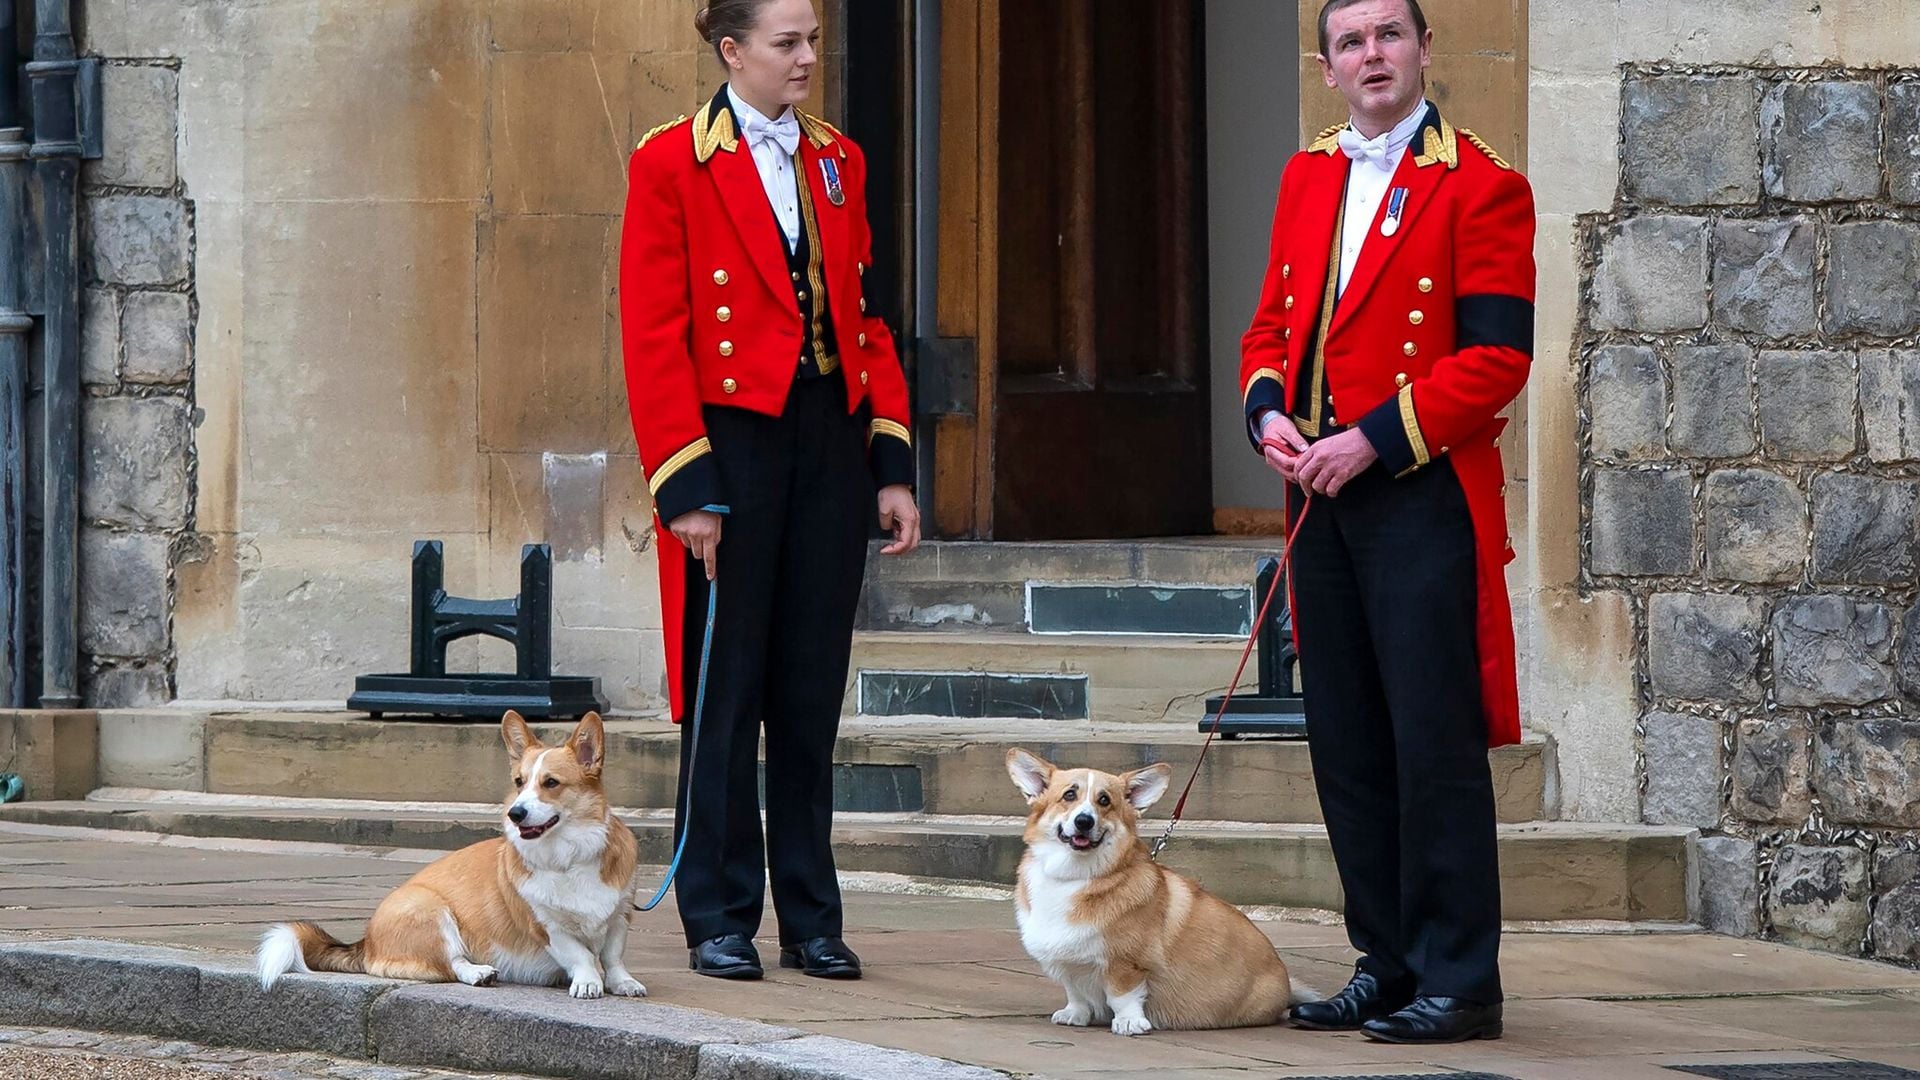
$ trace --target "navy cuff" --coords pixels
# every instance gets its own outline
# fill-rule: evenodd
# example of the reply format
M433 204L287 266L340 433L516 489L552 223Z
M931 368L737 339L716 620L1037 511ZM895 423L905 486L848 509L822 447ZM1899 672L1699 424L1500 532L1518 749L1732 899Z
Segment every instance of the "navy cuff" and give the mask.
M909 443L893 435L885 433L874 433L869 448L869 465L877 488L903 484L911 487L915 481L915 464L913 451Z
M1397 477L1428 463L1425 445L1419 434L1417 419L1413 419L1411 388L1407 387L1360 418L1357 426L1372 446L1381 463L1389 474Z
M717 463L710 452L695 458L669 476L654 494L656 512L661 522L668 525L682 514L726 504Z
M1258 374L1245 390L1245 414L1251 443L1258 451L1260 439L1258 428L1258 420L1261 414L1270 409L1285 414L1284 388L1276 375Z

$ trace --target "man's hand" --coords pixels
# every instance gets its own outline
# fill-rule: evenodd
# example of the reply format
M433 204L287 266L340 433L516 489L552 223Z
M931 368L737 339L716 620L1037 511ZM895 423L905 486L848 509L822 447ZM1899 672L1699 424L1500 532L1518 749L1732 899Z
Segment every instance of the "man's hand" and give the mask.
M697 510L687 512L675 518L668 526L674 537L705 565L705 573L708 581L714 581L717 565L717 550L722 534L722 515L709 511Z
M1300 484L1311 492L1336 497L1346 483L1373 464L1379 458L1372 445L1357 427L1313 443L1298 461L1297 473Z
M879 527L890 531L895 539L881 550L883 555L904 555L916 549L920 541L920 516L910 488L902 483L881 488L877 495Z
M1285 454L1270 446L1263 446L1262 451L1267 463L1289 483L1295 483L1301 455L1307 450L1308 445L1291 421L1278 411L1269 411L1261 428L1262 441L1277 440L1292 448L1293 454Z

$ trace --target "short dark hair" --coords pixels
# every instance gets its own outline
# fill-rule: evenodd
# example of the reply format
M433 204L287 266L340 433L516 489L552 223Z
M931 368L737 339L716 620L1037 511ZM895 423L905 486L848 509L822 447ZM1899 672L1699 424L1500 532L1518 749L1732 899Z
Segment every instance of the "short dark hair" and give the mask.
M1328 29L1329 17L1334 12L1362 2L1362 0L1327 0L1320 12L1318 19L1318 37L1319 55L1326 56L1329 50ZM1428 24L1418 0L1405 0L1415 27L1417 36L1423 41L1428 31Z
M697 12L694 22L697 33L714 48L716 55L720 55L720 44L727 36L742 41L758 23L761 7L770 0L713 0Z

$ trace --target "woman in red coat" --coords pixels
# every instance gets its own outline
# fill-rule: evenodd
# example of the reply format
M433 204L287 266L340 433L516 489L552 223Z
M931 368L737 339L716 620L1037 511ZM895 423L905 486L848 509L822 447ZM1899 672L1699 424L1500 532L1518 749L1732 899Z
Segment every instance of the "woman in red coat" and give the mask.
M871 257L861 149L827 123L798 109L816 77L819 22L808 0L714 0L695 21L727 69L728 84L694 115L649 133L633 154L623 234L620 288L626 375L638 448L661 524L659 553L669 694L683 737L676 832L690 830L675 887L693 970L716 977L758 979L763 972L754 944L769 870L783 964L820 977L858 978L860 961L841 939L842 912L831 848L832 760L871 521L893 533L885 554L906 554L919 543L907 393L889 329L870 309L861 282ZM697 754L692 720L710 589L719 592ZM755 762L765 726L766 837L762 837Z

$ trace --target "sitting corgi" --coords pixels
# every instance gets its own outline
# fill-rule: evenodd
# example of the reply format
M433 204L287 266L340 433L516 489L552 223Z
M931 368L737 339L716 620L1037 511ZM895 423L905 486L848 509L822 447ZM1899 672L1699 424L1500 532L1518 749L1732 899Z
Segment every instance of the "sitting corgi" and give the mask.
M503 837L482 841L436 860L386 897L371 916L363 941L347 946L311 922L275 925L264 934L257 956L257 973L267 990L287 971L353 972L391 978L490 986L499 981L536 985L569 985L573 997L644 996L647 989L625 969L623 958L635 888L637 843L629 827L611 814L600 782L606 737L600 716L589 713L560 747L545 747L517 712L507 712L502 723L513 788L503 815Z
M1051 1016L1055 1024L1079 1026L1110 1021L1114 1034L1137 1035L1157 1029L1197 1029L1266 1025L1281 1022L1295 997L1287 970L1268 939L1244 914L1187 879L1151 861L1137 830L1140 813L1159 799L1169 785L1170 767L1163 763L1117 776L1089 769L1062 770L1023 749L1008 752L1007 769L1031 806L1016 894L1016 915L1024 946L1047 974L1065 988L1068 1004Z

